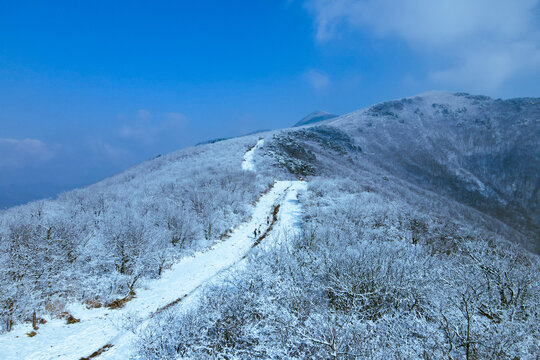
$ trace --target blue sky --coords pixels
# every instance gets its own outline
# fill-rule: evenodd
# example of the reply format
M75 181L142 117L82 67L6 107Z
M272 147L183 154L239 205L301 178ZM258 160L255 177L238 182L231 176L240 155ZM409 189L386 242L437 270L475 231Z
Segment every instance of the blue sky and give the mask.
M342 114L388 99L407 96L433 89L479 93L502 98L540 95L540 21L539 0L439 0L413 0L203 1L113 1L0 1L0 208L96 181L146 159L212 138L240 135L259 129L271 129L289 126L312 111L319 109Z

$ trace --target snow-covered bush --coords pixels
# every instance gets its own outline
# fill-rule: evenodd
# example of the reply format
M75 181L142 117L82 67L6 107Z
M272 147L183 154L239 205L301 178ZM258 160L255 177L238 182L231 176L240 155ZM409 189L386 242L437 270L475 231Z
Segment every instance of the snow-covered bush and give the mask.
M194 308L185 313L170 310L152 320L138 342L140 358L201 359L265 359L452 358L533 359L538 350L540 328L537 307L540 300L539 277L540 264L537 257L508 242L484 224L476 222L474 212L451 218L447 206L429 210L429 205L416 203L410 194L394 194L375 184L368 192L356 177L314 179L310 184L309 191L300 198L304 211L301 236L283 239L273 249L260 249L250 257L245 269L236 270L223 284L206 289Z
M107 305L136 291L141 278L154 278L179 258L208 247L250 216L251 206L272 181L254 173L241 170L242 155L255 139L241 138L185 150L152 160L92 186L63 194L56 200L41 201L0 212L0 268L0 331L9 330L14 322L30 319L35 310L39 316L46 315L46 306L58 299L66 301L85 301L96 305Z

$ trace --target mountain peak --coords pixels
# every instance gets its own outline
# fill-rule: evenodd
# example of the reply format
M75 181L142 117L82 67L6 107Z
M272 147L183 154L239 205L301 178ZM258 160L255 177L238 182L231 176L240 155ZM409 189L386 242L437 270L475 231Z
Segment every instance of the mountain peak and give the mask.
M295 127L309 124L326 120L337 117L337 115L332 114L325 111L319 110L318 110L311 113L302 119L294 125Z

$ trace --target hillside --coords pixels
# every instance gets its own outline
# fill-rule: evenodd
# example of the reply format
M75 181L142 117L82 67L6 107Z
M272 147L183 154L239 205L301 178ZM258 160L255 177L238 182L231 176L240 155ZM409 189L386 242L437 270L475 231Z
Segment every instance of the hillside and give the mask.
M95 349L97 358L275 359L502 358L534 359L540 350L540 330L537 309L540 302L540 216L538 191L540 187L540 98L500 100L460 93L432 92L408 98L385 102L338 117L311 119L301 126L204 144L154 159L91 186L62 194L55 200L35 202L0 212L0 287L0 317L2 324L0 342L7 358L48 358L89 356ZM71 349L73 340L87 344Z
M538 254L540 250L540 178L537 173L540 168L540 99L531 98L503 100L496 100L483 96L476 96L460 93L431 92L417 96L383 103L324 122L325 127L319 126L293 133L292 137L301 142L304 148L321 153L321 157L327 156L328 150L344 158L357 156L362 163L368 162L392 176L475 208L490 215L523 234L519 241ZM326 167L324 163L300 154L299 159L314 167L305 173L324 172L328 167L333 171L333 163Z
M296 123L294 125L295 127L312 124L322 121L337 117L337 115L331 114L327 112L319 110L313 112L306 116Z

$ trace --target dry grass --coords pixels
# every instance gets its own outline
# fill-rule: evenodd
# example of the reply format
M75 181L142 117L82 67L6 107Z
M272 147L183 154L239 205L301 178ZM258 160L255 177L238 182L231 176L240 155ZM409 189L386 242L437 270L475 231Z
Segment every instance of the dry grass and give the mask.
M267 187L260 195L260 197L261 197L266 194L270 192L274 186L275 184L276 183L272 182L270 183L269 183Z
M173 306L179 303L183 300L188 296L188 294L184 294L184 295L180 297L168 304L164 305L164 306L157 309L152 315L152 317L156 314L168 309Z
M87 360L98 357L100 355L110 349L110 348L114 346L111 344L107 344L105 345L87 357L83 357L79 359L81 360Z
M220 235L219 239L222 241L224 241L229 238L230 238L233 231L231 230L233 229L227 229L224 233Z
M102 306L103 305L99 302L94 300L86 299L83 303L85 304L87 309L97 308L101 308Z
M267 235L272 229L277 220L277 216L279 212L280 206L279 204L275 205L274 206L272 212L272 219L270 224L264 233L256 239L257 240L253 243L252 247L254 247L258 246Z
M130 291L127 296L123 297L125 298L117 299L105 305L105 306L111 310L116 309L123 308L127 302L128 302L135 298L136 293L134 291Z
M68 312L61 312L57 317L61 319L66 319L66 323L68 324L72 324L80 322L80 319L73 317L73 315Z
M60 299L56 299L52 301L48 300L45 305L45 310L53 317L58 317L62 314L66 312L66 302Z
M37 335L36 331L32 331L28 333L25 334L29 337L35 337L33 336Z
M80 322L80 319L74 318L71 314L66 317L66 323L68 324L72 324Z

